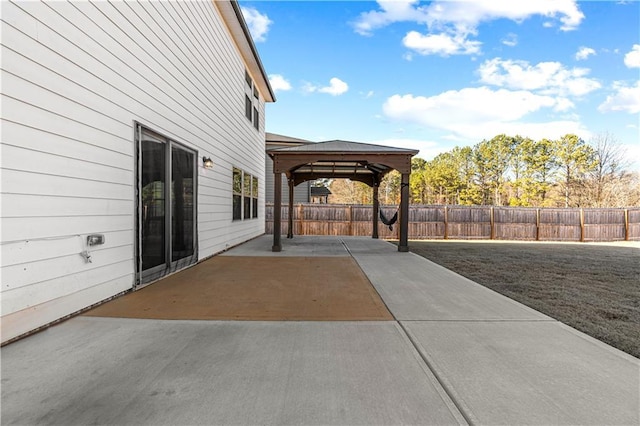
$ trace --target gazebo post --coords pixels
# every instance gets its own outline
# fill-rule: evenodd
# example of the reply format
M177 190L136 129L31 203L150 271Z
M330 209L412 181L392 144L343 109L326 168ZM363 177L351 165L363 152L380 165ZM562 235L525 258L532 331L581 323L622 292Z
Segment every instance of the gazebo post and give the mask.
M289 192L288 197L288 226L287 239L293 239L293 219L294 187L294 180L292 175L288 180L288 188Z
M372 187L373 197L372 195L373 203L373 208L372 229L372 238L377 239L379 238L378 229L379 202L379 177L376 173L373 178L373 183Z
M398 248L399 252L409 252L408 241L409 203L409 179L410 173L402 173L401 182L401 192L400 215L400 238Z
M272 252L281 252L281 225L282 181L282 174L276 171L274 174L274 192L273 233L273 241Z

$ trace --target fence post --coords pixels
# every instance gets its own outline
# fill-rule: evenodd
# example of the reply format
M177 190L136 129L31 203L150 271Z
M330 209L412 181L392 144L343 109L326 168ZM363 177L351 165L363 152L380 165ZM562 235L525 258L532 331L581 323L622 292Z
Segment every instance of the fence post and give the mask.
M495 226L494 213L494 209L493 205L490 209L490 239L493 240L495 239Z
M347 215L348 219L348 235L351 236L353 235L353 226L352 205L348 205Z
M304 207L302 203L298 205L298 219L299 231L299 235L305 235L304 232Z
M584 212L583 208L580 208L580 241L583 242L584 242Z
M446 205L444 207L444 238L445 240L448 239L448 209Z
M538 207L536 210L536 241L539 241L540 227L540 210Z
M624 213L625 231L625 241L629 241L629 220L628 209L624 209Z

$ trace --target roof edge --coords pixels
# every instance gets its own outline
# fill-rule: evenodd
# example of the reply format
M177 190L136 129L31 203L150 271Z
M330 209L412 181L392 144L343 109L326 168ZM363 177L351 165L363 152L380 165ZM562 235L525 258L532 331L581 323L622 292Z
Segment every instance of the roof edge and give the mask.
M223 19L229 28L232 37L235 41L239 49L242 56L248 64L248 68L252 71L252 74L258 74L261 78L257 81L265 97L265 102L275 102L276 98L261 60L237 0L211 0L217 8L221 14ZM237 38L237 31L233 30L240 30L244 36L242 41ZM240 28L233 28L236 23Z
M315 142L304 139L274 133L270 132L265 132L265 139L267 143L286 143L307 144L315 143Z
M344 155L371 154L375 155L379 154L388 155L409 155L414 156L418 154L419 150L404 148L387 146L374 144L339 140L325 141L289 147L278 148L270 150L270 152L295 155L312 152L320 154L340 154Z

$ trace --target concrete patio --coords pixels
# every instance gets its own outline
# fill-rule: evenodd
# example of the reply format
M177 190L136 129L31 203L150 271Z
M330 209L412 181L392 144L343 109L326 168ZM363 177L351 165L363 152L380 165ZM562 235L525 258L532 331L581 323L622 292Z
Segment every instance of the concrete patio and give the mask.
M354 259L392 316L375 320L300 320L166 319L100 317L95 313L79 316L2 348L2 424L137 424L350 425L443 424L636 425L640 423L640 364L639 360L411 253L399 253L391 243L364 237L298 237L284 241L281 253L271 252L272 236L262 236L220 255L246 258L245 268L265 267L255 257L328 259L339 257ZM306 272L291 268L289 273L302 275Z

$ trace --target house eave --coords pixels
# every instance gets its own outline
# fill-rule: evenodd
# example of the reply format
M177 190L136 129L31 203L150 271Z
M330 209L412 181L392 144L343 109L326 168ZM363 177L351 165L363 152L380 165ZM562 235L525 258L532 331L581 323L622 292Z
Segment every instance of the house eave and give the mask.
M212 0L219 11L228 28L231 35L242 56L250 74L251 74L255 81L266 102L275 102L276 100L273 90L269 82L268 77L261 61L247 25L237 0Z

